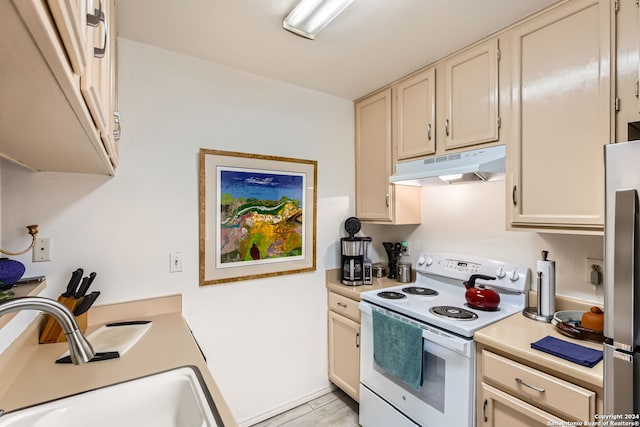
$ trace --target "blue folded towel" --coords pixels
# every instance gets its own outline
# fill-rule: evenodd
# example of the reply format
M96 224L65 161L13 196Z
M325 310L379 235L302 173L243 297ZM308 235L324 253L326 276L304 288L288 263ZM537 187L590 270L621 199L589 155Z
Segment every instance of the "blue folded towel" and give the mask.
M423 352L422 331L420 327L401 321L374 309L372 313L373 317L373 330L374 360L383 370L408 384L417 390L422 386L423 378Z
M572 362L588 367L594 367L603 357L603 351L590 348L569 342L551 336L547 336L531 344L532 348L548 353Z

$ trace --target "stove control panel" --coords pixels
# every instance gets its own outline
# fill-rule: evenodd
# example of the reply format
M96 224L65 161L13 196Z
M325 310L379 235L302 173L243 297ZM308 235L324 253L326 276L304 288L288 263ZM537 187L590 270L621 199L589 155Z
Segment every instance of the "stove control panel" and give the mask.
M445 264L446 268L451 270L463 272L470 274L477 274L480 268L480 264L469 262L451 259L447 259Z
M525 266L479 256L439 253L424 253L419 256L416 267L416 271L423 274L441 276L464 281L468 279L472 274L482 274L495 277L497 279L491 281L491 286L519 292L524 292L529 288L530 276L530 270Z

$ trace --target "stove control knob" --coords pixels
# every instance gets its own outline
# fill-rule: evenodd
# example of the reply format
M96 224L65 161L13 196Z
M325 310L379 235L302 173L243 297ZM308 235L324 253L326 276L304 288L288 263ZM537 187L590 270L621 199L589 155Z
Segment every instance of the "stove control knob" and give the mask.
M433 263L433 259L431 257L427 257L425 261L426 266L431 266Z
M504 267L500 266L496 273L497 278L501 279L505 277L506 276L506 272L504 268Z
M517 269L514 269L512 273L509 275L509 279L514 282L518 280L519 279L519 275Z
M426 258L422 255L418 258L417 263L417 265L421 265L425 264L426 260Z

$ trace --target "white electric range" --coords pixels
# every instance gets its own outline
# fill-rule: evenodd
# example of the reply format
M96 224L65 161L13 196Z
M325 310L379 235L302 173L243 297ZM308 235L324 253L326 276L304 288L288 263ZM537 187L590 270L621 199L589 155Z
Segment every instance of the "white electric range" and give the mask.
M363 427L410 426L441 426L446 425L463 427L475 425L475 346L472 338L475 331L508 316L519 313L525 308L530 279L530 271L526 266L477 256L436 253L425 253L420 255L415 266L417 281L380 290L361 292L361 352L360 423ZM397 320L419 327L422 331L423 350L422 363L423 382L418 390L381 368L374 360L373 326L372 311L377 311ZM473 274L492 276L494 280L476 279L476 287L489 287L499 293L500 301L497 310L489 311L476 309L466 305L464 282Z

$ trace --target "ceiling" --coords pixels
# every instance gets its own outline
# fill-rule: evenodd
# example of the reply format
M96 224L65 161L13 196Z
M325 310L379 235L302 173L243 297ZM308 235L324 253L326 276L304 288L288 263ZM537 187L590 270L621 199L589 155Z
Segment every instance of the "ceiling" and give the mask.
M296 85L348 99L356 99L489 34L558 0L356 0L312 41L282 30L282 21L298 0L117 0L117 27L119 36Z

